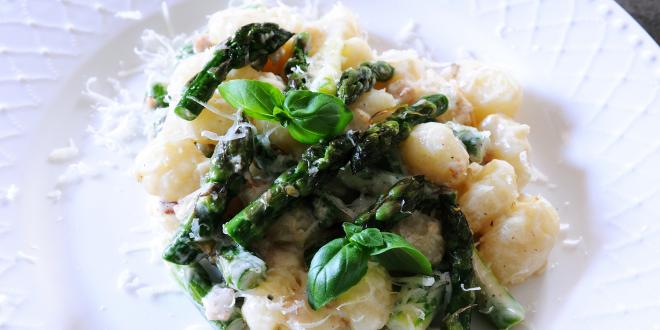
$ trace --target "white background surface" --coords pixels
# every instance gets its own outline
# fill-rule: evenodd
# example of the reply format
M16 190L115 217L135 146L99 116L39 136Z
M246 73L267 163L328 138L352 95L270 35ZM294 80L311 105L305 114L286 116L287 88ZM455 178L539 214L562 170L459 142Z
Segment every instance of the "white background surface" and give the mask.
M550 178L549 183L529 186L528 192L541 192L558 208L562 222L571 226L559 239L582 240L575 248L559 243L551 255L546 274L515 288L514 293L529 309L528 323L519 328L544 329L660 329L657 313L660 309L660 215L660 137L660 50L647 34L612 1L599 0L513 1L408 1L379 2L355 1L343 1L357 12L372 41L396 47L395 36L411 19L417 23L419 35L435 60L448 61L469 53L481 60L497 63L513 72L525 87L525 97L520 120L532 126L533 163ZM144 27L167 34L158 1L119 0L99 1L66 0L50 1L0 0L0 329L181 329L204 322L184 296L169 290L174 287L165 270L143 245L149 237L143 194L130 175L131 154L118 154L93 145L86 129L94 120L88 99L80 93L90 76L111 77L137 63L133 50ZM194 0L174 2L170 8L175 32L189 32L205 24L207 14L224 7L223 2ZM98 174L77 184L64 186L62 199L55 204L46 197L68 165L81 161L99 168ZM81 148L81 155L68 163L52 165L46 161L50 150L65 146L72 137ZM134 295L116 288L118 276L126 270L136 274L145 286ZM117 11L141 10L144 20L117 19ZM166 293L149 298L149 288ZM13 185L19 189L15 196L5 194Z

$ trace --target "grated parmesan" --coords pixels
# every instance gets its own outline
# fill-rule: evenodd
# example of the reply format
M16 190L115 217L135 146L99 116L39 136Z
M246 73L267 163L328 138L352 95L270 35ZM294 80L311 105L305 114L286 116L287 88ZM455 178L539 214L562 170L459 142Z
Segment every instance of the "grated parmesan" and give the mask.
M75 143L74 143L73 139L69 139L69 145L65 147L53 149L49 154L48 159L49 162L54 163L66 162L75 158L79 155L79 150Z
M10 184L3 192L0 193L0 205L3 204L9 204L13 202L16 199L19 192L19 191L18 187L14 184Z
M139 20L143 18L143 13L137 10L133 10L135 11L120 11L115 13L115 17L124 19L133 20Z

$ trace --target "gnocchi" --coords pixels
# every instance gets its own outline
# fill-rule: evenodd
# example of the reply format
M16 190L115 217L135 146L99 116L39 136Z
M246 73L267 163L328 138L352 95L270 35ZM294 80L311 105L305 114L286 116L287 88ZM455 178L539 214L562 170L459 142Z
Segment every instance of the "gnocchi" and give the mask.
M454 135L451 129L444 124L433 122L418 125L413 129L408 138L401 143L400 147L401 157L409 172L414 175L423 175L431 181L437 184L446 185L450 187L457 187L464 181L467 175L467 169L469 162L469 156L464 146Z
M528 140L530 129L528 125L521 124L501 114L493 114L485 118L480 125L480 129L491 133L490 138L491 142L487 150L486 159L498 159L505 160L514 167L516 174L519 188L524 187L530 180L532 176L532 168L529 158L529 153L531 150L531 146Z
M472 105L476 122L480 121L490 114L501 113L512 117L516 115L520 107L522 99L522 90L518 83L507 73L497 68L475 61L465 61L457 63L458 69L456 72L455 79L458 83L460 89Z
M466 181L466 188L459 198L459 204L467 219L473 232L478 235L482 234L489 227L493 225L493 221L509 209L517 198L519 194L516 179L516 175L513 167L505 161L494 159L488 163L483 167L475 163L471 164L468 170L468 177Z
M162 140L151 142L136 158L135 171L138 182L141 182L147 192L160 198L165 201L177 201L199 188L200 177L206 172L205 156L198 150L192 139L169 140Z
M479 242L479 254L490 267L499 280L506 284L515 284L523 282L530 276L543 270L544 266L557 237L559 230L559 217L556 211L548 201L539 196L521 195L510 210L495 221L493 228L486 230Z

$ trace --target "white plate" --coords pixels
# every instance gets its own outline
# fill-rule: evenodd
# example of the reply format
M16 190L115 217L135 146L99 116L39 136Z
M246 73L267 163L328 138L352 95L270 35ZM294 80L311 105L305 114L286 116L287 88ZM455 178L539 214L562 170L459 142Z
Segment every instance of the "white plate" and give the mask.
M543 193L559 210L562 223L571 224L560 240L579 240L574 248L559 242L552 254L545 274L513 289L516 296L530 308L528 320L521 328L548 329L660 329L657 313L660 309L660 257L660 213L656 209L660 204L660 139L657 134L660 123L660 51L656 43L613 1L600 0L438 1L413 0L376 5L372 2L344 1L359 14L373 40L392 41L399 30L411 20L417 22L418 34L436 60L449 60L468 54L505 66L519 78L526 91L520 120L532 126L533 161L549 178L549 184L532 185L527 191ZM138 62L132 51L141 30L148 27L167 33L158 2L145 0L88 2L81 0L37 1L0 1L0 229L0 329L180 329L204 322L184 297L170 290L174 285L159 262L140 246L150 234L140 231L147 224L143 193L129 174L130 157L93 146L86 129L90 122L90 102L81 94L86 78L116 76L118 71ZM205 23L206 15L225 6L212 1L173 2L170 11L175 31L189 32ZM81 161L101 168L96 176L62 188L63 198L55 204L46 197L68 165ZM80 155L70 162L52 165L46 161L51 149L65 146L70 137L81 147ZM132 295L116 288L119 275L127 270L137 275L143 288ZM139 10L145 19L135 20L117 17L136 15L126 10Z

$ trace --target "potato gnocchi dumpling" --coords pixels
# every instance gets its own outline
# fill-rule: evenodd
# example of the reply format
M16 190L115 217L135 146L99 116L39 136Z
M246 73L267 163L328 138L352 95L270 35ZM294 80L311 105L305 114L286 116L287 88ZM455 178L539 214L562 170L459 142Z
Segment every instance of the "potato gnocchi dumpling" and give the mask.
M416 125L408 138L401 143L400 148L401 156L410 174L417 175L423 175L428 179L434 183L451 187L457 187L465 180L467 168L469 164L469 156L464 146L454 135L451 129L444 124L433 122Z
M485 231L479 242L478 248L480 256L491 268L500 281L506 284L516 284L522 282L532 275L543 270L548 256L556 240L559 230L559 217L556 211L548 201L539 196L521 195L509 212L496 219L493 227Z
M348 39L344 42L341 54L342 56L342 69L345 70L349 68L354 68L358 66L363 62L370 61L374 59L374 54L368 43L364 38L360 37L355 37Z
M491 133L490 138L491 142L487 150L486 159L499 159L504 160L513 166L516 172L518 185L522 189L530 180L532 176L532 168L529 158L529 154L531 150L531 146L528 140L530 129L528 125L521 124L501 114L495 114L486 117L479 126L480 130L488 131Z
M190 139L168 141L162 140L151 142L137 157L135 163L135 171L137 179L143 186L148 193L159 197L166 201L177 201L199 188L200 177L208 170L204 165L205 157L197 148L194 141Z
M472 105L477 123L490 114L499 113L505 114L511 117L515 116L519 110L522 98L522 90L518 83L507 73L497 68L475 61L466 61L457 63L458 67L455 78L458 83L460 89Z
M482 234L486 230L493 225L493 221L509 209L513 204L519 195L515 172L513 167L505 161L495 159L483 166L481 166L475 163L471 164L468 170L468 177L465 184L466 188L459 198L459 204L467 219L473 232L478 235Z

